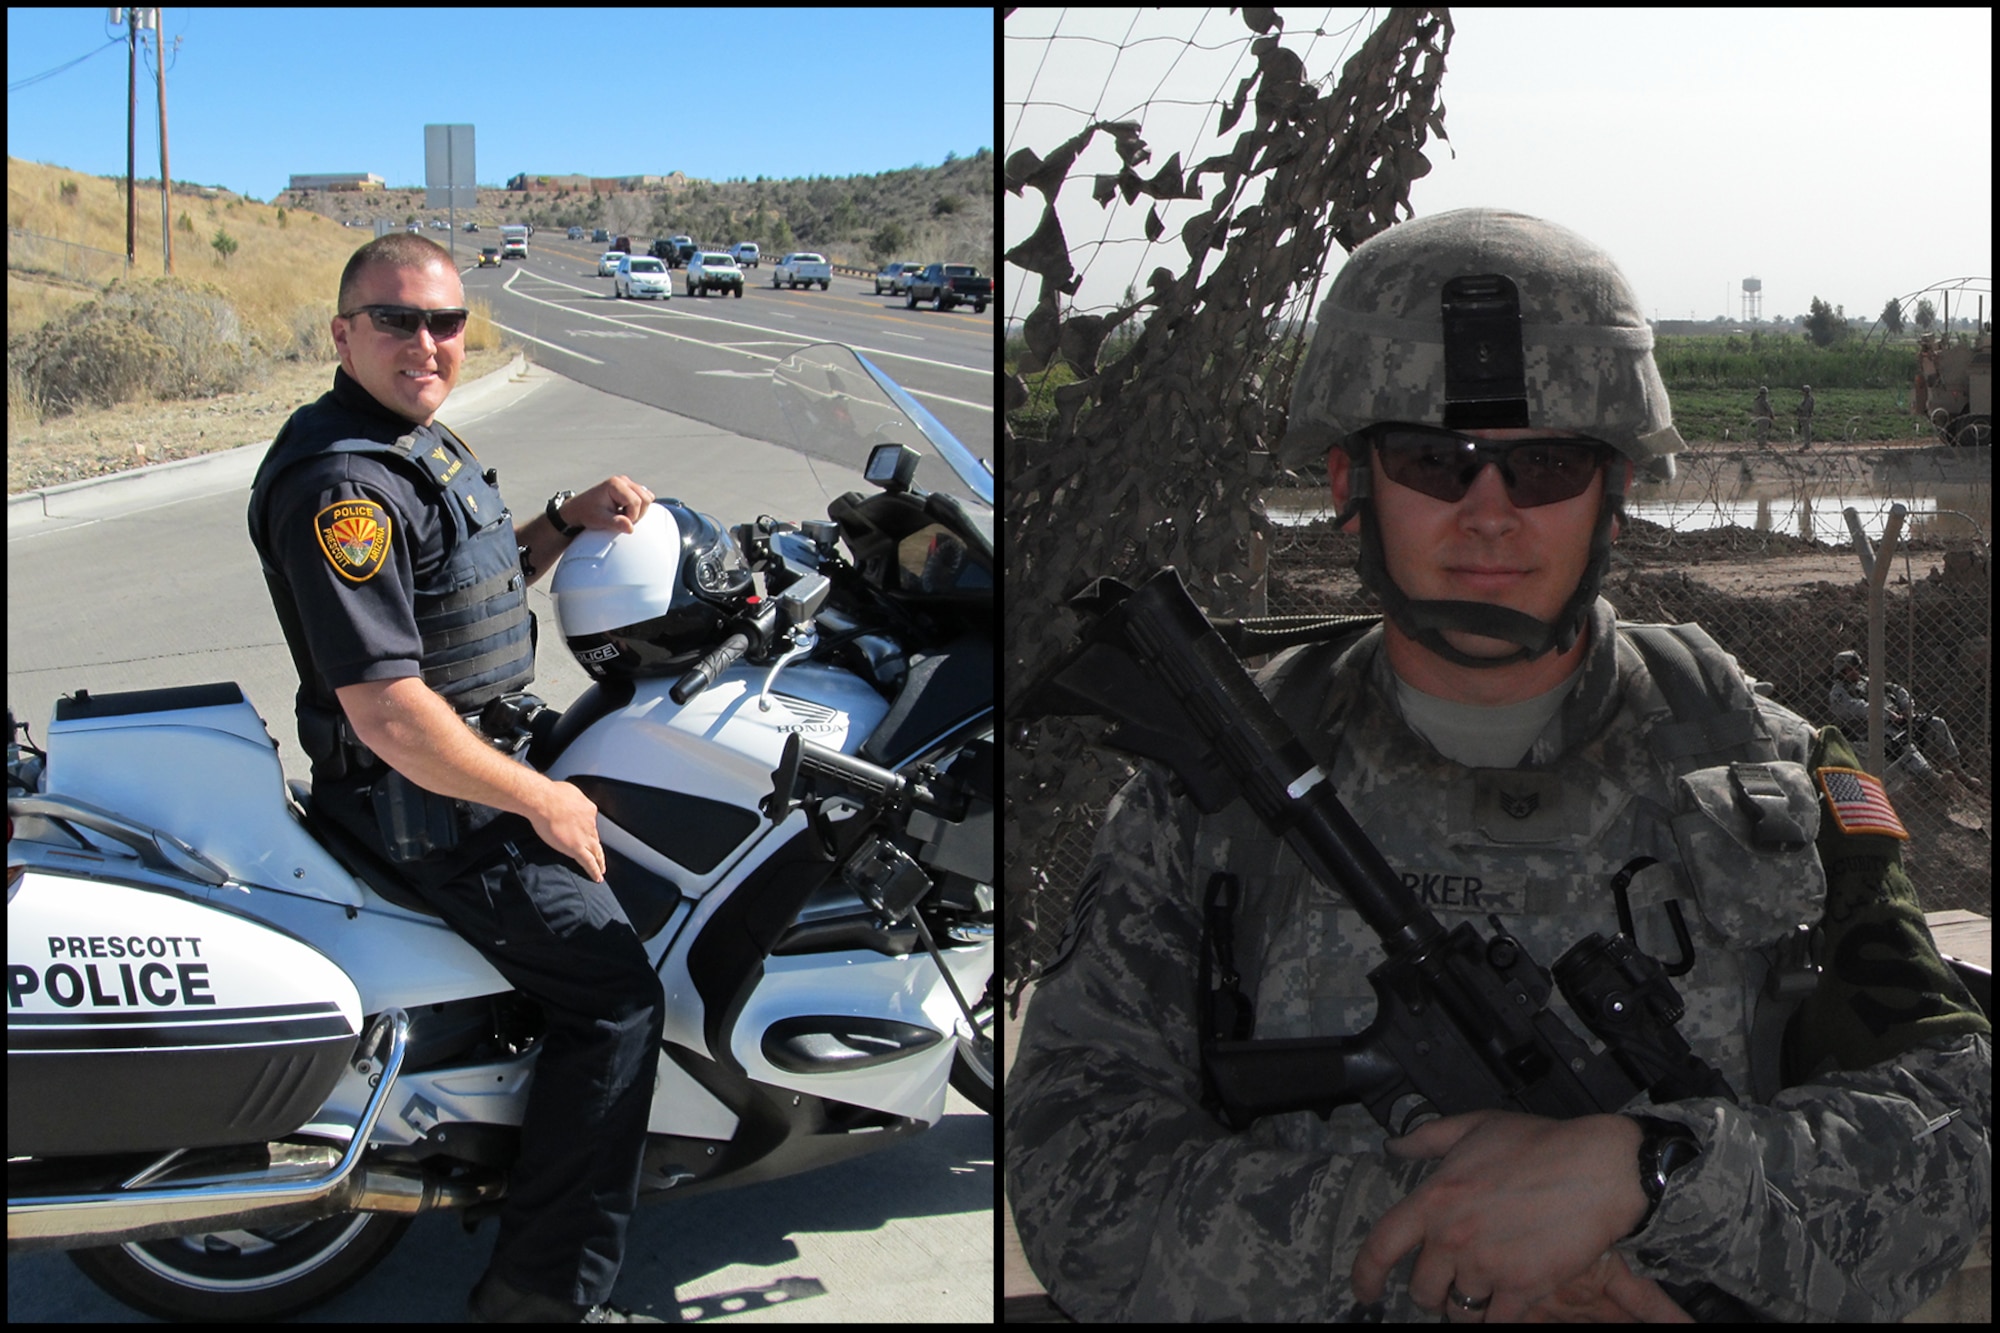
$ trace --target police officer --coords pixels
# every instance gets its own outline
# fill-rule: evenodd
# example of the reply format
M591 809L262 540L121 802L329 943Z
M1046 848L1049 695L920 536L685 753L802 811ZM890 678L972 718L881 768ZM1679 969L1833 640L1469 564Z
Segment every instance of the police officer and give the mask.
M551 781L499 751L474 730L479 710L532 680L534 633L524 591L583 529L630 532L653 495L623 476L575 496L563 491L517 531L494 482L461 439L434 418L459 378L466 314L461 283L446 251L423 237L397 232L362 246L343 270L332 334L341 359L331 392L296 412L274 441L253 482L248 526L301 681L297 702L301 742L312 761L314 806L400 870L428 904L546 1012L547 1024L493 1257L469 1304L474 1320L521 1322L636 1321L608 1304L635 1198L662 1027L662 990L641 943L606 884L594 804L573 784Z
M1204 817L1150 761L1112 803L1086 873L1072 932L1031 1001L1007 1095L1006 1184L1026 1253L1058 1304L1078 1319L1325 1321L1377 1300L1388 1319L1674 1320L1686 1317L1672 1293L1712 1284L1770 1318L1898 1318L1929 1297L1969 1249L1990 1209L1990 1028L1932 946L1897 855L1906 830L1843 740L1755 693L1734 661L1695 627L1625 627L1598 594L1630 475L1668 476L1680 447L1637 298L1607 255L1579 235L1515 213L1468 209L1394 226L1356 249L1333 284L1293 394L1283 462L1327 465L1341 519L1361 534L1360 572L1387 618L1358 639L1299 648L1274 660L1261 682L1388 861L1447 925L1494 916L1545 965L1589 932L1614 933L1624 894L1639 947L1671 963L1682 953L1668 902L1686 919L1685 1038L1739 1093L1560 1120L1489 1110L1434 1119L1388 1144L1362 1107L1268 1116L1233 1134L1203 1111L1197 982L1225 942L1203 889L1222 870L1242 884L1219 974L1251 1005L1257 1040L1359 1033L1375 1016L1380 940L1240 801ZM1823 917L1829 966L1802 1004L1761 1002L1811 985L1796 929ZM1862 929L1888 971L1855 966L1845 943Z

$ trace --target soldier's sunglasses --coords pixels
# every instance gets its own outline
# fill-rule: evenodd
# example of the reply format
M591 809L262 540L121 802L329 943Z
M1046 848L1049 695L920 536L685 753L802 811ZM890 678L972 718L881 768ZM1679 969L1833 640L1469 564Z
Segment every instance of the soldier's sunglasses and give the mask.
M463 330L468 317L467 308L446 308L427 310L394 304L369 304L341 314L344 319L367 313L376 327L394 334L401 339L412 338L419 327L428 327L434 339L441 342L457 337Z
M1610 444L1586 438L1550 438L1489 441L1434 427L1385 423L1367 427L1355 435L1374 448L1384 475L1394 482L1446 503L1462 500L1485 465L1497 466L1511 502L1518 508L1531 508L1566 500L1581 494L1613 452Z

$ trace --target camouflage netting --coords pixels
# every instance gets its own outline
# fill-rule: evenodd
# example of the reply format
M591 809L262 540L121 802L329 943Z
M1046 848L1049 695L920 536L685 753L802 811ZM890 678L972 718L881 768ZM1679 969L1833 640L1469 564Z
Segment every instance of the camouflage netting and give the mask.
M1328 89L1309 78L1302 56L1280 44L1281 21L1272 9L1243 9L1256 69L1216 104L1221 135L1249 117L1230 148L1183 171L1178 153L1150 175L1139 172L1152 158L1137 122L1096 121L1045 154L1021 147L1004 164L1007 190L1044 197L1039 225L1004 254L1006 261L1040 276L1040 296L1023 324L1027 351L1003 387L1009 413L1029 403L1029 381L1060 362L1078 378L1055 391L1056 421L1048 439L1004 438L1007 554L1006 673L1012 703L1027 682L1052 663L1078 627L1062 603L1091 575L1127 578L1167 563L1177 566L1211 614L1259 614L1264 527L1254 500L1270 477L1269 446L1281 436L1297 344L1280 335L1310 307L1336 241L1347 251L1411 213L1409 185L1430 170L1422 150L1430 134L1445 138L1439 90L1453 28L1444 9L1392 9ZM1007 762L1006 977L1015 990L1036 958L1047 958L1068 912L1068 884L1044 864L1053 849L1093 818L1126 772L1116 760L1086 744L1090 728L1065 722L1044 724L1009 748ZM1182 275L1156 267L1143 298L1105 314L1073 312L1065 304L1082 283L1054 205L1080 155L1099 133L1114 141L1122 169L1092 182L1100 206L1148 195L1147 239L1165 235L1157 201L1214 200L1179 231L1190 264ZM1143 326L1111 364L1098 364L1107 336L1143 315ZM1261 201L1243 204L1247 185L1262 180Z

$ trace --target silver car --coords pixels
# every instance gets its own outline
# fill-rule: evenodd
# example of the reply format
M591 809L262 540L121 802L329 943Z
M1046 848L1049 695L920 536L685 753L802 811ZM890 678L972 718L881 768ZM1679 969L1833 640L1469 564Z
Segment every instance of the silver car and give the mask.
M663 261L650 256L622 255L614 276L614 298L656 296L664 300L671 297L669 274Z

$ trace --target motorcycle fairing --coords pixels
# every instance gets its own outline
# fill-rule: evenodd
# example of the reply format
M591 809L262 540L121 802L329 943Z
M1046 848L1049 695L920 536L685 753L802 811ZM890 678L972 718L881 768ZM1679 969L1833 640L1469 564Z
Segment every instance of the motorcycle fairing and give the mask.
M590 690L572 707L596 718L587 730L568 742L546 772L554 780L595 781L598 793L625 791L625 821L605 810L599 824L606 843L690 897L700 898L726 881L749 850L774 834L763 818L723 820L695 831L661 813L667 802L685 796L753 813L767 794L787 736L795 732L824 745L850 752L880 724L889 707L879 694L845 670L804 661L787 666L770 710L761 709L759 692L768 670L739 663L682 707L669 698L672 678L648 678L632 683L628 703L606 711ZM662 795L642 800L635 789L650 789ZM672 786L673 775L684 775L685 789Z
M130 1152L262 1142L289 1133L314 1115L342 1075L361 1030L360 994L339 967L304 942L240 916L164 892L98 880L72 878L30 868L14 888L9 902L8 1153L13 1156Z
M218 684L59 699L49 733L45 790L83 800L176 835L211 858L237 880L355 908L367 901L354 879L291 812L276 746L261 717L233 681Z

